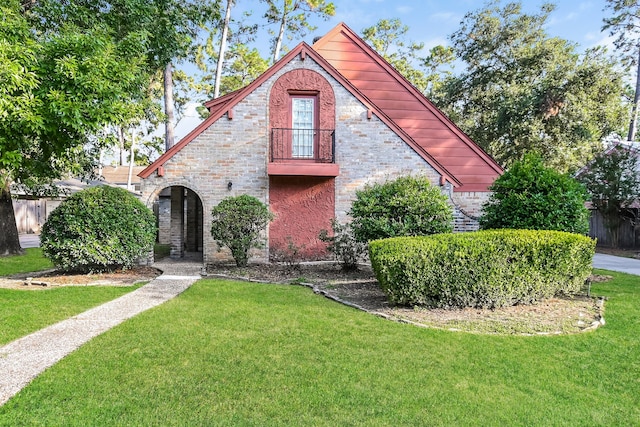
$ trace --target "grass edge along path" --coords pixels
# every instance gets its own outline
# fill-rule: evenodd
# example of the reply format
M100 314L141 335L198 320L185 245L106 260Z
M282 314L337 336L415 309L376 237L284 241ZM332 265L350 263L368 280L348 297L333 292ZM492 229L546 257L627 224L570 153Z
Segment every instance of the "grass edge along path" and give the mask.
M83 312L93 307L117 298L138 288L144 284L140 283L132 286L122 287L99 286L83 287L59 287L45 290L31 291L0 288L0 347L14 340ZM52 263L43 256L41 248L26 248L24 254L0 258L0 277L46 270L54 268Z
M426 329L390 322L327 300L305 288L203 279L175 299L130 320L88 343L37 378L34 382L0 408L0 425L489 425L636 425L640 423L640 350L637 338L640 332L640 277L608 272L615 280L594 286L594 293L609 297L606 308L607 325L593 332L569 336L525 337L490 336Z
M26 290L4 289L0 288L0 347L14 340L71 317L140 288L145 283L139 283L130 286L80 286L58 287L51 289L32 291Z

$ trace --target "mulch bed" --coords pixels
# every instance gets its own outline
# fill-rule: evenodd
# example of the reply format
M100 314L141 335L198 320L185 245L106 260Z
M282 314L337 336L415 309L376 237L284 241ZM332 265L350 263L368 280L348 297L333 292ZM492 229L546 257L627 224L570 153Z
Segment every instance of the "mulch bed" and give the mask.
M254 264L241 269L233 265L213 265L208 268L208 277L256 281L268 283L303 285L311 287L318 293L332 299L388 319L413 324L418 326L487 334L513 334L528 335L577 333L594 329L603 324L604 300L583 295L570 298L554 298L531 305L521 305L491 310L467 308L463 309L433 309L421 307L401 307L390 304L386 296L379 286L370 265L363 265L359 270L346 272L330 262L298 265ZM160 271L151 267L136 267L129 270L98 274L64 274L54 271L45 272L37 276L22 275L9 278L0 278L0 287L7 288L33 290L49 289L61 286L91 286L97 285L126 286L143 281L149 281L158 276ZM592 281L608 281L610 276L592 276Z
M4 278L0 278L0 288L35 290L49 289L62 286L95 286L99 285L120 286L129 286L136 283L152 280L161 274L160 270L151 267L141 266L137 266L127 270L119 270L107 273L83 274L63 273L56 270L34 273L26 273Z
M419 307L401 307L390 304L386 296L378 284L370 266L363 266L357 271L345 272L331 263L293 265L287 266L268 264L254 265L244 268L226 265L211 266L208 271L211 276L272 283L293 284L304 284L313 288L317 293L388 319L413 324L419 326L488 334L543 335L577 333L594 329L604 324L604 299L585 296L551 298L532 305L519 305L496 309L435 309ZM611 280L610 276L592 276L592 282Z

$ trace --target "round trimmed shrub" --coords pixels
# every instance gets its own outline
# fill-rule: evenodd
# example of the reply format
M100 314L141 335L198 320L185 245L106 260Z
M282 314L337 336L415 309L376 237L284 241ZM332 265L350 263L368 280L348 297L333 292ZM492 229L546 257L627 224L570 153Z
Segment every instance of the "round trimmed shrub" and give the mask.
M235 197L227 197L212 209L212 219L211 234L219 246L225 246L229 248L237 266L242 267L248 265L249 251L252 247L260 247L264 244L261 234L273 217L267 206L254 197L247 195L242 195Z
M52 212L44 225L40 236L43 253L57 268L67 271L89 272L106 271L133 266L136 260L152 251L156 235L155 217L151 211L131 193L121 188L98 186L78 192L64 201Z
M349 214L353 219L351 225L355 238L361 242L367 242L371 240L401 236L412 236L427 235L452 231L453 225L453 208L448 202L447 197L425 177L418 177L406 176L387 182L368 185L362 190L356 192L356 198L352 204Z
M481 229L522 229L555 230L583 234L587 234L589 230L589 210L584 206L589 197L585 187L574 178L544 166L540 157L534 154L529 154L521 161L515 163L491 185L492 196L483 207L483 214L480 220Z
M476 232L386 239L370 242L369 248L371 263L380 284L392 302L400 305L437 307L441 308L464 307L492 308L520 304L529 304L559 294L576 294L581 288L592 271L592 261L595 250L595 241L585 236L565 232L542 230L490 230Z

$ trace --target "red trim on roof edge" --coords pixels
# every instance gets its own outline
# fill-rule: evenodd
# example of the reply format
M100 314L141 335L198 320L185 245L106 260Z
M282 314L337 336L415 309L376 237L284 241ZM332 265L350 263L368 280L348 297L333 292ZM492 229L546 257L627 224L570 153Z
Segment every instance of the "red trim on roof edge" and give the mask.
M393 77L401 84L419 101L428 109L440 120L468 146L477 154L492 168L501 175L504 170L494 159L467 135L453 122L443 113L411 83L400 73L394 68L377 52L372 48L350 28L342 22L314 43L312 47L320 49L337 34L341 33L355 43L373 60L386 70L389 75Z
M242 89L238 89L222 96L210 100L205 102L204 105L207 109L212 109L210 108L221 103L226 102L231 98L232 98Z
M401 128L360 91L316 51L303 41L298 46L290 51L250 84L236 91L205 103L211 111L211 115L175 145L168 150L150 165L137 175L143 178L147 178L156 170L171 158L185 146L242 100L256 88L274 75L279 70L299 54L303 52L314 60L328 73L346 88L389 127L441 175L455 186L462 186L461 182L433 157L420 146ZM338 25L332 32L341 27Z

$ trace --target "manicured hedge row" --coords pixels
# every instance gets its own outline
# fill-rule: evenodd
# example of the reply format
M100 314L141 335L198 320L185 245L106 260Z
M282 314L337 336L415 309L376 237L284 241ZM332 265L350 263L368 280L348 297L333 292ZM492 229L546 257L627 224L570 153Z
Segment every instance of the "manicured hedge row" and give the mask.
M520 304L528 304L560 293L573 294L579 291L591 272L593 256L595 252L595 241L585 236L564 232L541 230L489 230L469 233L451 233L417 237L401 237L371 241L369 247L371 263L380 284L393 303L404 305L423 305L433 307L473 307L492 308Z

